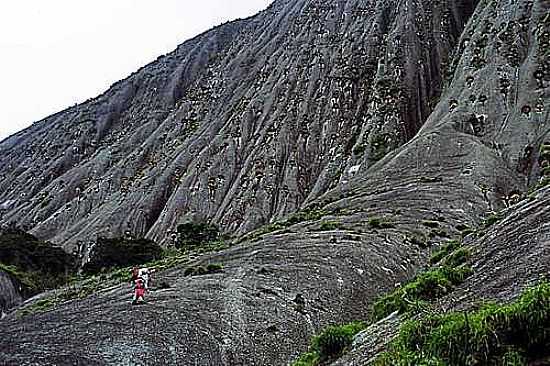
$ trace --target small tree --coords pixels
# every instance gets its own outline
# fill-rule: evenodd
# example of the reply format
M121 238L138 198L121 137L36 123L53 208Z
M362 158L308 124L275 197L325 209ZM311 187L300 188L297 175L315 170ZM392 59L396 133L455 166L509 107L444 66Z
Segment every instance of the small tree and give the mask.
M101 272L104 269L109 269L117 267L123 267L141 264L154 260L162 258L163 254L163 250L159 245L152 241L147 239L138 239L134 240L119 238L99 238L96 244L93 248L90 254L90 261L83 266L83 272L92 274Z
M177 228L178 236L178 240L176 244L176 248L181 248L200 245L200 244L214 241L218 239L220 235L219 230L215 225L204 223L194 223L190 222L188 223L180 224Z

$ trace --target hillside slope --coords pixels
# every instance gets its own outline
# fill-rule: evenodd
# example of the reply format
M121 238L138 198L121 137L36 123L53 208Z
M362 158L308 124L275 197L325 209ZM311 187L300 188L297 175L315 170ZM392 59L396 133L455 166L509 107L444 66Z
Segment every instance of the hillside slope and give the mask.
M208 219L233 234L243 233L298 209L307 200L315 199L359 169L365 170L386 153L411 139L429 115L443 87L446 65L473 7L472 1L443 1L429 6L416 1L298 1L276 1L269 9L252 18L224 25L183 44L176 50L115 85L102 96L43 120L0 144L0 205L4 209L3 222L15 221L39 237L69 246L103 235L121 235L127 231L165 243L181 221Z
M248 234L230 249L199 258L197 263L223 263L224 273L185 278L183 266L158 274L158 279L170 282L173 288L151 292L148 304L136 310L128 305L129 287L118 286L85 299L64 303L54 310L18 318L11 316L2 322L0 355L9 364L51 363L116 364L138 360L143 364L228 365L286 365L306 349L311 336L327 325L366 318L373 300L424 270L432 248L450 238L459 238L464 227L486 231L484 235L468 235L465 242L474 249L470 264L475 272L457 289L438 302L439 309L466 308L483 299L507 301L548 273L549 253L547 167L550 157L546 152L550 102L550 3L546 1L496 1L466 2L444 1L294 1L276 1L268 11L237 25L227 54L221 60L247 60L248 72L232 70L251 78L260 76L258 65L265 65L263 76L249 85L243 80L232 89L213 88L223 94L213 108L237 108L221 115L208 108L192 136L166 160L156 160L140 182L128 187L126 193L99 187L105 201L83 221L76 214L58 213L63 229L52 218L33 226L33 231L66 243L101 231L103 224L111 223L112 234L128 229L162 240L173 224L193 213L211 218L229 231L243 233L301 207L295 218ZM139 214L131 210L155 196L156 190L172 186L161 184L173 161L195 163L174 189L163 193L158 216L138 231ZM380 337L375 348L360 346L339 362L343 365L363 365L385 347L388 337ZM171 142L177 120L169 116L150 134L150 152L169 146L153 141L161 130ZM25 221L39 208L31 200L6 213L4 218ZM242 46L249 58L239 59L238 41L243 34L268 42L258 49ZM221 169L237 173L235 180L224 179L219 191L208 187L208 172L218 175ZM494 210L503 217L496 225L484 227L483 222ZM15 187L1 197L14 200ZM185 110L192 104L183 102L174 113ZM298 43L307 34L311 43ZM232 136L229 127L242 127Z

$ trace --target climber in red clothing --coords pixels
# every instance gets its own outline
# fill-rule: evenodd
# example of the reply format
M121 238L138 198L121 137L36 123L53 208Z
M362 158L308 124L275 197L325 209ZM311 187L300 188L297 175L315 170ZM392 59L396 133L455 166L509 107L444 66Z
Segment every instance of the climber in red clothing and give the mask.
M144 297L146 288L145 287L145 281L141 278L137 278L135 281L134 291L134 295L133 299L132 304L135 305L139 303L141 298L141 302L145 302Z

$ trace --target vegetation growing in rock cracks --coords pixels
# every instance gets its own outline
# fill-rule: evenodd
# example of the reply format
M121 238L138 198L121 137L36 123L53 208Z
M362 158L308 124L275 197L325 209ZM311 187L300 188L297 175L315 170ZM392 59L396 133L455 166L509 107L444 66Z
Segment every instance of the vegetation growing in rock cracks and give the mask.
M371 315L374 322L384 318L397 310L400 314L414 312L426 307L429 301L439 298L448 293L452 288L461 283L472 273L471 267L463 266L455 267L447 266L444 266L422 273L411 282L404 286L399 288L388 294L383 296L374 303L371 310Z
M355 336L360 332L366 328L366 324L362 322L353 322L344 325L330 326L323 330L320 334L313 337L310 347L308 352L301 355L299 359L294 362L291 366L313 366L318 365L326 361L337 358L351 345Z
M384 229L391 228L395 227L395 224L391 222L384 218L377 217L373 217L368 220L368 224L371 228L376 229Z
M308 221L316 221L329 214L330 213L316 206L312 206L303 209L287 217L286 219L266 225L254 231L248 235L243 236L239 241L240 242L248 240L252 240L256 239L265 234L269 233L283 230L287 228L292 225Z
M402 365L455 365L459 366L476 364L485 365L525 365L527 361L550 355L550 287L549 282L543 282L527 290L513 303L504 305L491 304L474 311L449 313L441 315L432 315L420 320L410 320L402 326L399 336L391 345L389 351L381 355L376 362L377 366Z
M420 310L427 307L430 301L441 297L448 293L456 286L463 282L468 276L472 274L472 269L465 264L472 254L469 249L461 246L460 241L449 241L434 252L430 259L430 263L437 266L420 274L408 283L381 297L371 306L371 320L376 321L381 320L396 311L401 314L418 312Z

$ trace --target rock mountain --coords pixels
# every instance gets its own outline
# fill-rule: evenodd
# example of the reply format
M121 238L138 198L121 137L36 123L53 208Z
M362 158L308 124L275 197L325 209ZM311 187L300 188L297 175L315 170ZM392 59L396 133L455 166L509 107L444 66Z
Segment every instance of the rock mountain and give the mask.
M224 273L187 278L179 266L158 275L173 284L173 288L155 293L136 321L137 312L128 306L128 286L121 286L20 319L9 315L0 326L0 357L6 364L287 365L306 349L311 336L327 325L364 318L372 301L425 268L431 249L418 245L418 236L435 248L446 239L460 237L463 227L478 228L491 213L498 212L502 219L479 235L468 235L465 240L475 250L471 262L474 274L438 304L443 310L468 308L481 299L507 301L548 273L550 260L550 193L545 185L550 161L540 148L550 143L550 1L541 0L276 0L268 9L251 18L224 24L195 38L113 86L105 94L50 117L0 143L0 221L17 223L38 237L63 245L69 251L100 236L119 236L127 233L170 245L178 223L208 220L236 238L232 248L196 259L197 263L223 262ZM387 334L356 348L335 364L366 365L388 342ZM265 230L267 224L286 219L293 212L302 212L301 220L286 221L284 229ZM298 294L305 299L304 311L295 311ZM381 228L372 225L374 219L392 223ZM423 224L437 222L437 231Z

